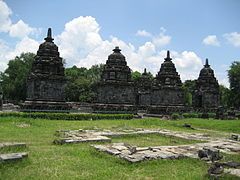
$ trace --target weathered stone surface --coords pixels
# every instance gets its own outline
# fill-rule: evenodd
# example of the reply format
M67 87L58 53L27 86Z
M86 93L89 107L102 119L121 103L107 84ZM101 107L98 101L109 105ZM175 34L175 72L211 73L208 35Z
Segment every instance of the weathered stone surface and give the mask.
M214 148L204 147L203 149L198 151L198 156L201 160L203 158L213 161L211 162L217 161L223 158L223 157L220 153L218 149Z
M151 97L151 103L152 105L165 106L183 106L184 104L184 94L182 88L182 83L179 75L176 70L175 66L172 61L170 57L170 52L168 51L164 62L161 66L160 70L157 75L154 82Z
M232 175L240 177L240 169L227 168L229 169L224 169L224 172Z
M146 70L146 68L145 67L143 74L142 72L142 76L136 81L134 85L136 89L135 88L136 94L136 102L135 102L139 107L143 107L151 105L151 93L153 80L151 79Z
M22 159L28 156L29 155L25 152L21 153L16 153L4 154L0 154L0 162L2 162L13 161Z
M196 88L193 94L193 107L203 110L204 109L208 109L208 111L211 109L216 109L219 105L219 100L220 96L219 91L219 85L214 75L214 71L211 69L207 58L203 69L200 72L199 77L196 82Z
M0 149L3 148L4 148L7 147L5 148L12 147L26 147L26 143L11 142L6 142L4 143L0 143Z
M108 59L105 65L102 73L101 80L97 86L96 92L97 94L96 103L103 104L128 104L132 105L135 104L135 99L134 88L133 83L131 79L131 70L127 65L127 63L125 59L125 56L121 54L121 49L120 51L119 47L115 47L115 49L113 49L113 53L108 56Z
M212 164L208 170L208 174L211 175L218 175L223 173L224 171L224 170L223 166L219 163L215 163L213 164Z
M63 62L62 58L59 56L58 47L54 44L53 39L51 33L51 28L49 28L47 36L44 43L40 44L40 45L32 65L31 73L29 75L27 81L27 98L25 103L24 103L22 108L25 110L29 109L42 110L65 110L69 108L65 102L65 95L64 91L66 80L64 73L64 69Z
M217 161L223 157L219 152L230 153L239 152L240 144L239 142L233 141L227 139L221 138L217 138L219 139L209 137L203 134L195 133L191 133L177 132L166 130L153 130L155 131L141 129L134 132L116 132L116 133L108 131L109 132L98 132L98 133L111 136L117 135L117 136L129 134L139 134L154 133L164 135L171 136L188 139L202 140L209 141L204 143L197 143L189 145L169 146L140 147L132 146L122 143L116 143L105 145L93 145L96 149L105 152L119 156L119 157L131 162L138 162L143 160L158 159L175 159L185 157L196 158L200 157L202 160L211 161Z

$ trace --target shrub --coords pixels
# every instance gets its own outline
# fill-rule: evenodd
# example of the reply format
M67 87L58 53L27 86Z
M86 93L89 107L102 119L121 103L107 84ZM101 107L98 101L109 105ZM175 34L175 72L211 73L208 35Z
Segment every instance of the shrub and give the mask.
M91 120L108 119L131 119L133 118L133 114L80 114L56 113L50 113L36 112L32 113L20 112L2 112L1 114L0 112L0 117L15 117L30 118L37 119L37 118L41 119L58 120Z
M176 119L180 119L180 115L178 113L174 113L171 115L171 119L176 120Z
M181 115L185 118L198 118L199 116L199 114L197 113L184 113Z

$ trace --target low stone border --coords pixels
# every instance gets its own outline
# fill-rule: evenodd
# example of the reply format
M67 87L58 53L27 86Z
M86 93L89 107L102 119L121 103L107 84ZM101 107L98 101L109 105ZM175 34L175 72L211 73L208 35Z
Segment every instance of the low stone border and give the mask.
M117 137L127 135L139 135L156 134L181 138L189 140L196 140L205 141L216 140L216 138L212 138L205 134L197 133L191 133L177 132L163 129L161 130L138 129L124 130L119 131L101 130L85 130L79 129L81 130L63 130L57 131L57 134L58 138L54 140L54 143L58 144L71 143L94 142L92 141L99 142L111 142L110 136L111 137Z

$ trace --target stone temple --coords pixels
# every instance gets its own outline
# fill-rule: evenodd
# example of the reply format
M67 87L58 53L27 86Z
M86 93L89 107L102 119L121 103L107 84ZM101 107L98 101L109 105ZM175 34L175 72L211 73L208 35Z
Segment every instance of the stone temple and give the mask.
M97 86L96 93L97 94L96 101L97 105L93 108L96 110L100 109L99 108L103 109L105 108L114 110L115 106L113 105L120 105L122 104L127 105L131 105L135 104L135 99L133 82L131 78L131 70L127 65L127 63L125 57L121 52L120 48L116 46L114 50L113 48L113 53L109 55L105 65L101 76L101 80ZM101 106L101 104L105 104L107 106L105 107ZM120 106L115 107L119 110ZM100 106L102 107L98 107L98 105Z
M180 76L176 70L174 63L172 62L172 58L170 58L170 53L171 52L167 51L167 56L161 66L160 70L156 76L153 83L151 97L151 104L150 111L154 113L161 112L163 113L169 111L179 111L184 108L184 93L182 87L182 83L180 77Z
M199 76L196 82L196 87L195 91L193 95L193 107L197 109L216 109L219 105L220 96L219 89L219 85L214 75L214 71L211 69L207 58L204 67L200 72Z
M102 74L101 80L97 86L96 92L97 96L96 101L95 110L109 110L109 111L113 109L117 110L121 109L126 111L130 108L132 111L134 106L139 109L148 110L152 113L171 111L178 111L184 108L184 93L182 89L182 83L179 74L178 74L170 56L170 52L168 51L164 62L161 66L160 70L153 81L147 74L146 69L136 84L133 84L131 77L131 69L127 65L125 58L121 53L119 47L116 47L113 52L108 58Z
M33 62L31 71L27 79L27 96L26 100L23 105L23 110L44 110L42 111L49 110L64 110L68 109L68 105L65 102L65 98L64 91L66 80L64 73L64 68L62 59L59 54L58 47L54 44L51 31L51 28L48 29L47 37L45 38L45 42L40 45L36 55Z

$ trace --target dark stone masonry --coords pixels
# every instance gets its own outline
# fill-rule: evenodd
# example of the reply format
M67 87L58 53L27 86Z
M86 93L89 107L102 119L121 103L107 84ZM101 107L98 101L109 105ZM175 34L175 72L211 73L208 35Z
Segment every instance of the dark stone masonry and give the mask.
M59 56L58 47L54 44L51 31L51 28L48 29L47 37L45 38L45 42L40 45L32 65L31 73L29 75L27 81L27 98L22 108L25 110L65 110L69 108L65 102L65 98L64 91L66 80L64 73L64 70L62 58Z
M208 111L211 109L217 109L217 108L219 105L220 98L219 87L218 81L216 79L214 75L214 71L211 69L207 58L204 67L200 72L199 76L196 82L196 87L195 91L193 95L193 107L197 109L208 109Z
M115 49L113 49L113 53L109 55L103 70L101 78L101 81L98 83L96 91L97 98L96 99L96 104L94 105L94 109L95 111L102 110L106 111L110 110L117 111L127 111L132 108L135 103L135 96L133 82L131 78L131 70L127 65L127 63L124 55L121 54L121 49L120 51L119 47L115 47ZM118 106L115 105L117 104Z
M151 79L147 74L146 69L139 80L138 80L137 84L133 84L131 77L131 69L127 65L125 58L121 53L119 47L115 47L113 54L109 55L108 59L104 68L102 75L101 80L98 85L96 90L97 98L96 103L99 105L95 105L95 110L110 110L114 109L115 111L120 110L129 110L130 107L132 109L130 110L143 109L147 110L151 113L161 113L178 111L182 111L184 108L184 93L182 89L182 84L179 73L178 74L170 56L170 52L168 50L166 59L161 66L160 70L154 79ZM101 106L98 104L102 104Z
M121 53L121 49L119 47L115 47L112 54L109 55L103 70L100 81L98 83L95 90L96 96L95 102L91 105L94 112L104 111L109 112L135 112L139 109L151 114L169 114L175 112L183 112L187 110L184 100L184 92L182 88L182 82L170 55L170 51L167 51L167 56L162 64L158 73L155 78L151 78L145 69L140 79L134 83L131 77L131 70L127 64L125 56ZM22 110L35 111L50 111L67 110L70 108L65 101L65 96L64 92L66 81L64 73L64 68L62 59L59 54L58 47L54 44L50 27L45 41L45 42L40 45L32 65L32 68L27 80L27 98L22 106ZM207 58L204 67L200 72L199 78L196 81L196 87L193 96L193 106L195 110L206 111L216 111L219 104L219 85L214 75L214 71L211 69Z

